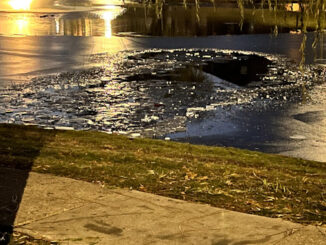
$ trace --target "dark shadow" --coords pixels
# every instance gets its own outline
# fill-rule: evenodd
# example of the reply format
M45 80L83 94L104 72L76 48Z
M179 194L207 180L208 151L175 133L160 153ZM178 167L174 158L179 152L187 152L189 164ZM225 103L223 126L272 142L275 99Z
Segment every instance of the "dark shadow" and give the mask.
M252 82L260 81L261 79L260 77L268 72L268 66L272 64L272 62L266 58L256 55L241 55L233 54L233 59L226 60L226 59L219 62L210 62L205 66L203 67L203 71L214 75L222 79L230 82L240 86L244 86L248 85Z
M301 113L294 115L293 114L293 118L300 121L308 124L313 123L320 122L325 118L326 114L324 111L313 111L309 112Z
M44 144L54 138L56 132L53 130L49 131L45 130L41 130L35 127L26 127L15 125L0 124L0 245L8 244L13 230L15 220L24 191L30 171L31 171L35 160L39 155Z

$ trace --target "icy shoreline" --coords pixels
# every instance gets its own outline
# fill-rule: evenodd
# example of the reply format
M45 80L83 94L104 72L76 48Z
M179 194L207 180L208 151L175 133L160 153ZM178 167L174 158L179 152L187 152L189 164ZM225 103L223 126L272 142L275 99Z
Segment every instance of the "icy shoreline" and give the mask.
M234 106L246 106L267 105L273 103L281 104L291 100L300 100L304 94L303 87L306 89L324 80L323 70L317 67L309 66L303 72L293 63L282 57L258 53L208 49L177 50L154 50L122 52L109 59L106 67L61 74L57 76L50 76L37 78L28 83L9 87L0 91L0 123L10 123L30 125L37 125L43 128L52 129L93 130L126 134L137 136L156 137L161 137L169 133L186 130L186 122L193 118L204 117L206 113L219 108ZM224 80L208 72L202 72L204 78L199 81L187 81L189 74L189 69L204 70L207 63L222 64L235 60L244 61L251 57L263 57L269 62L266 74L260 74L258 81L250 81L244 86L239 86ZM193 78L198 79L202 74L190 74Z

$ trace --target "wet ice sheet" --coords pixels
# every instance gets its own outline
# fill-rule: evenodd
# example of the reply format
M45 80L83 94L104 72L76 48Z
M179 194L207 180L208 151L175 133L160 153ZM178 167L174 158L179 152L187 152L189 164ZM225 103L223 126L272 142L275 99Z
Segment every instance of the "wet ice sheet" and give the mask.
M172 132L185 131L187 121L206 116L217 109L233 106L250 107L258 104L263 107L271 104L281 104L291 100L295 100L302 97L302 86L308 89L313 84L319 82L323 72L315 67L309 67L303 74L296 65L281 57L245 52L224 51L211 49L203 50L182 50L153 50L129 52L122 52L111 56L103 55L94 57L94 59L105 59L106 67L89 70L63 74L56 76L38 78L27 84L11 86L0 91L0 123L35 124L45 128L85 130L91 129L109 132L115 132L154 137L162 136ZM253 58L266 59L266 74L260 74L244 84L240 84L217 77L215 72L205 68L209 64L240 62ZM246 76L250 68L239 67L239 74ZM219 65L214 68L219 70Z

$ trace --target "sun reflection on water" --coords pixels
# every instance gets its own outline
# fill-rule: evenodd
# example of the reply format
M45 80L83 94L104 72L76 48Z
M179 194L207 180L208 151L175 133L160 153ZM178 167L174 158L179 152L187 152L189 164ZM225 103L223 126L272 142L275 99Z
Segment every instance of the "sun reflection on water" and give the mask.
M9 0L8 3L14 10L29 10L32 2L34 0Z
M27 36L33 34L31 28L31 20L29 15L27 14L20 14L16 13L11 16L13 18L7 18L4 15L5 21L6 19L5 24L1 24L0 27L0 32L1 34L5 33L6 35L13 36L19 35L20 36ZM1 17L0 20L1 22Z
M21 18L16 20L15 24L16 28L13 28L17 30L15 34L28 35L29 33L28 29L29 23L28 19L24 17Z
M108 38L111 38L112 36L112 26L111 22L119 15L123 13L125 10L121 8L115 6L111 6L109 5L104 8L107 10L100 15L102 17L100 18L104 20L105 29L104 30L104 36Z
M107 11L109 12L104 12L102 15L102 17L105 23L105 37L109 38L112 37L112 31L111 22L114 18L115 17L113 13L114 12Z

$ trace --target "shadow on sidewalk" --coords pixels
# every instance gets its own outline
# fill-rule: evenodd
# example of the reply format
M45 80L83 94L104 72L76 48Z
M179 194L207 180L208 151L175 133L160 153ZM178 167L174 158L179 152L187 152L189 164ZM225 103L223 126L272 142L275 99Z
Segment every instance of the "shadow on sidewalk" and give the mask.
M7 244L10 242L10 237L12 233L15 220L28 178L30 172L33 166L35 160L39 155L44 145L55 137L55 131L40 133L39 129L32 127L27 130L23 127L15 125L10 125L0 124L0 245Z

